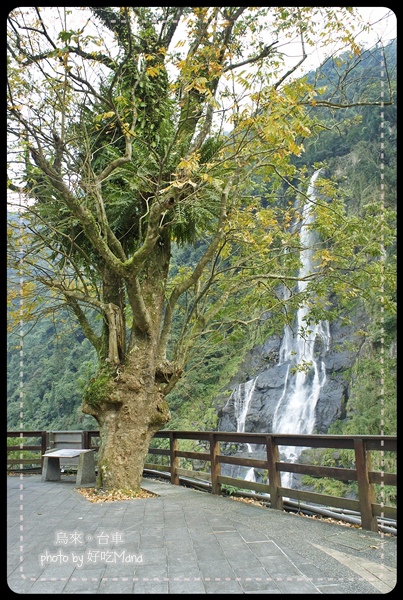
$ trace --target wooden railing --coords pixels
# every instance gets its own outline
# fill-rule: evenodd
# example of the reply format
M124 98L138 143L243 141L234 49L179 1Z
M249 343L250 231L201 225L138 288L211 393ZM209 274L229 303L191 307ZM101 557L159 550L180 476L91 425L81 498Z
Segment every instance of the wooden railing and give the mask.
M397 474L372 470L371 452L397 452L397 439L393 436L294 435L288 434L257 434L218 432L160 431L153 437L169 439L169 449L149 448L150 455L169 456L169 466L146 462L145 469L168 473L172 484L178 485L181 477L193 478L209 482L212 494L220 494L224 485L236 487L268 495L271 508L282 510L285 498L353 511L360 515L362 529L378 531L377 517L395 519L397 515L397 508L376 502L374 484L393 486L397 485ZM355 467L351 469L284 462L280 461L279 447L285 446L308 448L329 448L354 451ZM358 489L358 500L285 487L281 483L281 472L295 473L320 478L330 478L346 482L356 481ZM268 483L259 483L222 475L221 468L223 464L243 466L266 470L268 474ZM265 449L265 458L260 460L236 456L226 455L221 452L221 444L256 444ZM179 458L206 461L209 465L208 471L203 472L179 468ZM197 440L210 448L208 452L183 451L179 449L179 440Z
M19 438L19 444L7 446L7 468L17 465L19 469L23 469L25 464L41 470L43 462L42 456L45 452L47 448L47 431L7 431L7 438ZM23 443L25 442L24 438L30 438L39 439L38 443ZM23 454L25 455L18 458L9 458L9 454L10 452ZM26 458L26 451L34 452L34 457L30 458Z
M34 431L7 431L7 438L19 438L19 443L14 445L7 445L7 469L17 470L21 471L29 465L30 470L42 471L43 461L42 455L48 450L54 448L54 443L52 437L53 434L64 433L68 436L68 434L75 434L78 432L51 432L44 430L38 430ZM98 445L93 444L93 438L99 437L99 431L81 431L81 447L84 449L98 449ZM20 454L19 458L9 458L9 453L16 454ZM67 440L62 447L69 447L69 442ZM77 447L77 440L75 435L74 446ZM34 456L27 457L28 452ZM32 442L37 439L37 443Z
M386 506L381 502L376 502L374 485L387 486L397 486L397 474L372 470L371 452L397 452L397 438L393 436L297 435L287 434L261 434L222 432L160 431L155 434L154 439L167 439L167 448L149 447L149 456L163 456L169 464L146 462L144 467L146 473L152 471L169 478L172 484L179 485L182 479L202 482L215 494L221 494L224 485L265 494L271 508L282 510L284 506L284 499L290 499L355 512L360 515L362 529L378 531L378 518L397 519L397 507ZM355 468L343 468L284 462L280 460L279 448L287 446L305 448L319 448L343 450L352 450L355 458ZM353 499L284 487L281 483L281 472L294 473L319 478L330 478L346 482L357 482L357 499ZM258 468L267 472L268 483L259 483L222 475L221 468L223 464ZM21 446L8 446L7 450L38 450L43 454L46 448L46 432L7 432L8 437L21 437ZM264 450L264 458L256 459L224 454L226 450L220 446L229 444L255 444ZM205 451L186 451L180 449L180 440L198 440ZM179 466L181 459L204 461L205 470L185 469ZM83 447L97 449L92 439L99 436L99 431L84 431L83 436ZM23 447L22 442L24 437L34 437L35 435L41 438L41 445L35 446L31 445ZM33 459L8 461L9 464L30 464Z

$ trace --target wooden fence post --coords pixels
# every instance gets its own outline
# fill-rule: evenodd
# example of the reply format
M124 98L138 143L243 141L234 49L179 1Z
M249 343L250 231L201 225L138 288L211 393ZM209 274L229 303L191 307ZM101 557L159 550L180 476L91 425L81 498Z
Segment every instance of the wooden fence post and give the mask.
M361 517L361 524L363 529L377 532L378 528L377 519L372 510L372 503L375 503L375 497L374 486L369 481L368 473L371 469L371 458L365 447L364 440L362 439L354 439L355 459L356 464L358 488L359 502Z
M270 502L271 508L283 510L283 499L279 489L281 486L281 474L276 468L276 464L279 460L279 453L278 446L274 444L273 437L271 436L266 436L267 457L270 493Z
M217 479L221 472L221 466L216 457L219 455L219 441L216 440L214 433L210 433L209 437L210 445L211 476L212 494L221 494L221 485Z
M84 430L82 433L82 445L83 449L89 449L90 447L90 439L89 432L88 430Z
M41 473L43 469L44 457L42 456L46 453L47 447L47 433L46 429L44 432L42 429L41 434Z
M177 470L179 462L179 459L176 454L178 450L178 440L173 431L169 431L170 447L170 455L171 477L171 484L178 485L180 484L179 477Z

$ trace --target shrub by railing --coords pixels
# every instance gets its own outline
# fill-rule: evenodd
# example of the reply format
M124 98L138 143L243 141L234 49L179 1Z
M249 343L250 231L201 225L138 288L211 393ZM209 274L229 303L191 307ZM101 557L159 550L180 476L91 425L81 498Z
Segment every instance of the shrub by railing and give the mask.
M266 434L220 432L158 431L153 440L166 439L167 448L149 447L149 456L161 456L168 464L146 462L144 468L146 473L151 471L167 478L175 485L186 479L188 483L196 482L215 494L222 494L225 488L248 490L264 495L271 508L280 510L284 509L284 499L290 499L355 512L360 516L362 529L378 531L378 518L397 519L397 508L376 501L374 485L397 486L397 474L372 470L371 452L397 453L397 438L393 436L370 436ZM354 450L355 468L344 468L285 462L281 461L279 448L287 446L305 448L317 448ZM347 498L281 486L281 472L307 475L316 478L329 478L357 483L357 499ZM40 452L36 463L42 464L41 456L46 450L47 431L28 431L24 432L7 432L8 437L20 437L19 452L26 450ZM267 473L267 484L222 475L220 467L224 464L260 469ZM256 459L224 454L220 444L248 444L257 445L264 449L264 458ZM99 436L99 431L82 431L83 449L97 449L98 445L93 443L93 439ZM197 440L204 447L202 452L180 450L180 440ZM207 466L207 470L180 468L180 459L186 459L189 465L194 461ZM21 469L27 464L32 464L32 459L8 459L8 465L19 464ZM42 441L37 445L23 445L24 438L33 438L37 436ZM7 446L8 452L16 451L16 446Z

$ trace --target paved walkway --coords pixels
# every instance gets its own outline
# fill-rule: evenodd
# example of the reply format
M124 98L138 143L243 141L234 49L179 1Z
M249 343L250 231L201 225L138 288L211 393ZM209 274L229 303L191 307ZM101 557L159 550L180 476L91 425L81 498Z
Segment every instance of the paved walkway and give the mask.
M8 586L14 592L24 594L48 594L195 593L362 594L383 594L392 590L396 582L396 538L282 512L147 478L143 480L143 487L158 494L157 498L140 499L102 503L91 503L75 490L75 481L65 476L61 482L41 482L40 475L22 476L8 476Z

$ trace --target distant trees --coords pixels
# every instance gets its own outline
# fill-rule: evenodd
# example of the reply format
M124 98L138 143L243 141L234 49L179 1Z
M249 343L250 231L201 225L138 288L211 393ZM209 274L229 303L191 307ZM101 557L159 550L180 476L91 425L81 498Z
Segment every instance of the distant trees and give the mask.
M17 430L22 423L27 430L93 429L97 426L92 417L83 414L80 408L84 388L89 379L97 371L97 358L95 350L83 335L80 327L67 312L58 311L57 315L45 315L33 326L28 322L22 327L24 344L22 358L18 346L20 340L9 334L7 353L7 430ZM21 405L21 392L23 392L23 409ZM22 380L23 388L19 388Z
M304 172L296 188L297 172L289 158L303 152L303 141L319 128L314 109L322 103L319 89L296 76L311 44L346 43L355 57L361 52L353 40L354 11L350 8L312 7L279 8L215 7L148 7L72 9L15 8L8 16L8 98L10 158L9 189L30 200L24 209L24 221L9 230L9 262L23 274L24 318L35 318L40 297L47 299L47 311L67 307L98 354L99 369L84 393L82 410L97 420L101 433L98 484L108 488L139 487L150 438L170 420L166 397L182 376L193 345L201 338L216 340L259 319L266 311L281 315L285 302L279 291L279 284L294 285L299 258L298 237L289 225L298 218L291 198L281 210L276 205L276 191L285 181L292 194L304 196ZM379 284L379 269L368 266L367 256L379 257L376 217L350 220L331 182L321 181L322 202L315 203L316 223L323 240L317 249L318 272L308 277L313 319L327 311L329 289L333 288L348 300ZM194 244L204 242L196 263L171 270L173 245ZM281 42L298 41L299 57L292 65L284 66ZM96 311L101 319L99 328L89 317L89 311ZM368 101L380 105L391 101L379 95ZM290 296L290 302L297 304L307 298ZM335 106L344 106L341 89ZM393 235L385 225L385 242Z

